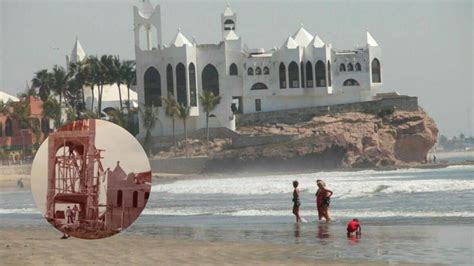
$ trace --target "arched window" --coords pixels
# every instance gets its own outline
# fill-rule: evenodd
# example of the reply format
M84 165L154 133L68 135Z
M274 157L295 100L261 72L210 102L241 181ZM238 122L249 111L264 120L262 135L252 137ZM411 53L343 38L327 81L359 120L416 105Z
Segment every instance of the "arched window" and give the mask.
M348 79L344 81L343 86L359 86L359 85L358 81L357 81L353 79Z
M345 66L343 63L341 63L339 69L340 72L345 72L346 71L346 67Z
M229 19L227 19L224 23L224 30L235 30L235 24L233 20Z
M306 87L311 88L313 87L313 71L312 64L309 60L306 64Z
M301 87L304 88L305 86L305 76L304 63L302 62L300 63L301 83Z
M148 106L158 107L161 106L161 78L159 72L153 67L149 67L145 73L144 78L145 105Z
M49 119L48 119L44 117L41 120L41 132L45 134L48 134L50 132L50 128Z
M236 64L234 63L233 62L230 66L229 71L229 75L233 76L237 76L238 74L238 69Z
M324 62L320 60L318 60L315 66L315 71L316 87L325 87L326 85L326 71Z
M279 64L279 78L280 88L283 89L287 87L286 82L286 68L283 62Z
M347 71L353 71L354 69L352 63L348 63L347 67Z
M117 194L116 205L117 207L121 207L122 206L123 198L122 191L120 190L118 190Z
M136 208L138 207L138 191L134 191L133 194L133 207Z
M254 71L253 68L249 67L247 70L248 75L250 76L254 75Z
M270 73L270 72L269 68L265 66L263 69L263 74L265 75L269 75Z
M188 72L189 74L189 78L190 96L190 105L193 106L197 106L197 97L196 78L195 67L193 63L190 63Z
M331 65L329 59L327 63L328 77L328 86L332 86L332 80Z
M177 102L185 106L187 106L187 99L186 78L186 71L185 66L181 63L179 63L176 67L176 74L177 94Z
M150 192L145 192L144 194L144 198L145 204L149 198Z
M172 64L168 64L167 68L166 72L167 71L166 75L167 81L167 92L169 97L174 96L174 84L173 73L173 69L171 65Z
M255 83L251 88L251 90L267 90L268 88L264 83L258 82L259 83Z
M3 137L3 130L4 132L3 124L4 123L0 122L0 137Z
M9 137L13 136L13 123L11 119L9 118L7 118L5 122L5 136L11 136Z
M381 83L381 72L380 63L377 58L374 58L372 61L371 65L372 73L372 82L375 83Z
M210 90L216 96L218 96L220 92L219 91L219 77L217 69L211 64L207 64L209 65L206 65L202 72L202 89L205 90Z
M298 88L299 86L299 73L298 66L296 62L292 61L289 65L288 70L289 78L289 82L290 88Z
M256 67L255 72L256 75L261 75L262 73L262 72L260 67Z
M355 71L361 71L361 67L360 63L356 63L355 66Z

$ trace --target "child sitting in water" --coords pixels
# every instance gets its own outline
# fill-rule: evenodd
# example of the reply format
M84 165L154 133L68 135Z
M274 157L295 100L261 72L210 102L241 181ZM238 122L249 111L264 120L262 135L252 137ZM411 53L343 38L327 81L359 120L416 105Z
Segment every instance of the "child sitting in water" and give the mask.
M356 236L360 236L361 234L361 227L358 219L355 218L350 221L349 222L347 226L347 236L349 237L355 233Z

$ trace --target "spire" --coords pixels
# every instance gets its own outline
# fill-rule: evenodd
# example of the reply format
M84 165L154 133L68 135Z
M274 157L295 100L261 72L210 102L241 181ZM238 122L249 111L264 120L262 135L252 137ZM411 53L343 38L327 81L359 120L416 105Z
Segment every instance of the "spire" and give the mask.
M82 61L86 56L86 54L81 45L76 35L76 39L72 52L71 51L70 63L76 63Z
M237 34L232 30L231 30L226 34L224 39L227 40L237 40L239 39L239 35L238 37Z
M378 44L369 32L367 30L367 45L370 46L379 46Z
M282 48L285 47L289 49L294 49L298 47L298 45L295 41L290 35L283 45Z
M150 1L151 0L144 0L143 3L143 4L139 11L140 15L145 18L150 18L152 14L153 14L155 10Z
M321 40L318 34L316 34L313 39L312 43L315 48L320 48L324 47L325 43Z
M170 46L181 47L182 47L185 45L192 46L192 43L181 33L181 29L179 28L178 27L178 31L175 37L173 42L170 43Z
M306 47L311 41L313 38L313 36L307 31L303 28L303 24L301 24L301 26L297 32L293 35L293 38L298 45L302 47Z
M225 11L224 9L223 15L226 16L233 16L234 14L235 13L231 10L230 5L228 2Z

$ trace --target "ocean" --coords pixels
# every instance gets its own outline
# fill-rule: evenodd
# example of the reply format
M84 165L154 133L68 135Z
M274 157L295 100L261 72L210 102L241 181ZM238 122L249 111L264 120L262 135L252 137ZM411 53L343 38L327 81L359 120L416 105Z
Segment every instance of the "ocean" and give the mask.
M388 171L365 170L361 171L342 171L237 177L225 176L212 176L153 185L149 202L138 221L127 230L126 234L149 234L167 238L266 242L307 246L307 253L301 255L318 258L365 259L377 261L438 263L469 265L473 263L474 245L474 164L436 169L403 169ZM0 217L3 227L48 226L36 208L30 191L0 192ZM322 179L334 193L329 211L335 222L328 224L318 222L315 206L316 179ZM301 195L301 214L309 223L296 224L292 211L292 180L299 180ZM363 233L361 239L348 239L345 234L345 225L351 218L357 218L362 222Z

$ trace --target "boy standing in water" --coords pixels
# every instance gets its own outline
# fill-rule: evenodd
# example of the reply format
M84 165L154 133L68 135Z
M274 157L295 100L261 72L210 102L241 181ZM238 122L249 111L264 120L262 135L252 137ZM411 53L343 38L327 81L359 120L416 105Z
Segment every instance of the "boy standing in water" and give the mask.
M347 236L349 237L355 233L356 236L360 236L361 234L361 227L358 219L355 218L350 221L349 222L347 226Z
M292 198L293 204L293 213L296 217L296 221L297 223L301 222L301 218L299 214L299 208L301 204L299 197L299 191L298 186L299 184L297 180L293 181L293 189L294 187L293 194L293 200Z

